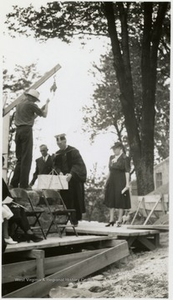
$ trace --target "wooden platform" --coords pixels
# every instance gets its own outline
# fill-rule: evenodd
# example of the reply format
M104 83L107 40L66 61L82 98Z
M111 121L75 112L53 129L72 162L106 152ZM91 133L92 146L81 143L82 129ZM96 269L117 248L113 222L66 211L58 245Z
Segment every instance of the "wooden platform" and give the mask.
M9 283L15 285L19 282L24 282L24 286L22 288L8 292L3 295L3 298L38 298L47 296L50 289L58 285L65 286L71 281L75 281L93 273L129 255L129 251L127 242L123 240L117 240L116 237L106 236L83 235L78 237L69 235L61 238L57 236L51 237L38 243L21 243L8 246L4 255L8 259L2 267L2 283L5 284ZM68 248L68 254L65 254L64 247ZM63 250L61 254L57 251L62 248ZM9 257L11 258L11 263L7 262ZM77 246L73 253L72 248ZM13 260L17 257L17 261Z
M134 246L135 242L139 242L145 247L149 250L154 250L159 244L159 230L155 230L150 228L144 229L139 229L131 228L134 226L130 226L132 227L128 229L129 225L123 225L120 227L113 226L109 227L105 227L106 223L103 223L91 221L92 222L85 221L81 221L76 229L79 235L80 234L85 234L83 235L89 234L100 235L116 237L118 239L123 239L127 240L129 247ZM70 228L67 231L72 232Z
M70 281L74 281L89 275L129 255L129 247L142 246L149 250L155 249L159 244L159 231L148 227L144 229L140 228L129 227L129 225L123 225L120 227L105 227L105 223L81 221L76 229L78 233L78 237L74 236L72 229L68 228L67 235L60 238L58 235L50 236L47 239L37 243L30 242L30 243L23 242L15 245L8 245L4 255L7 259L2 267L2 284L15 284L15 281L24 281L30 284L19 289L4 294L2 298L36 298L45 297L51 288L59 285L63 286L67 285ZM10 257L11 261L7 261Z
M109 241L113 240L112 237L106 236L105 237L101 236L97 236L93 235L89 236L78 236L78 237L71 235L67 236L63 236L61 239L58 235L58 234L50 238L48 235L48 238L37 243L32 242L28 243L27 242L23 242L13 245L8 245L5 251L5 253L12 253L22 251L27 251L35 249L42 249L59 247L66 246L70 246L80 244L89 243L100 242Z
M128 225L127 228L130 229L149 230L147 229L154 230L159 230L159 232L165 232L169 231L169 225L154 224L152 225Z

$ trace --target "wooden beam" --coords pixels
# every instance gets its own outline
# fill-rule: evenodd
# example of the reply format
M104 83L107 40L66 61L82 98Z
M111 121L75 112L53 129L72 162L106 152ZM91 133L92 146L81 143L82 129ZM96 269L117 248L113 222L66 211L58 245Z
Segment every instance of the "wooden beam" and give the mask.
M43 250L33 249L30 254L31 254L30 258L36 258L36 277L37 279L41 279L45 277L44 263L45 257L45 251Z
M44 271L45 275L49 275L59 271L70 266L99 253L103 252L103 249L98 249L96 250L89 250L82 252L75 253L71 253L66 255L62 255L51 257L44 258ZM25 261L8 264L3 265L2 268L2 283L12 282L17 281L25 281L25 279L28 279L32 277L36 277L39 278L36 274L37 264L36 260ZM39 259L38 255L36 259ZM35 257L31 255L30 257Z
M127 228L130 229L137 229L142 230L140 229L147 230L154 230L165 231L169 231L169 225L161 225L163 224L159 225L154 224L152 225L128 225Z
M20 282L25 281L26 278L35 277L36 277L36 261L34 260L29 260L31 261L26 261L8 264L2 265L2 283L13 282Z
M43 279L33 283L27 286L16 291L10 293L2 297L4 298L39 298L47 296L51 288L58 286L65 286L69 284L69 282L85 277L123 258L129 255L128 245L126 241L122 241L120 244L107 250L103 250L102 252L82 261L62 270Z
M132 236L134 237L129 237L127 240L129 248L131 247L133 243L137 238L136 236Z
M46 81L60 69L61 67L58 63L57 65L44 75L34 84L31 87L30 85L30 89L33 88L31 89L36 89L40 86ZM10 110L11 110L24 99L24 93L15 100L8 106L5 108L4 108L3 112L3 116L4 116L10 112Z
M69 236L65 236L62 238L58 237L58 235L57 235L53 237L48 237L48 239L42 241L37 243L32 242L28 243L26 242L20 243L13 245L9 245L6 249L4 255L7 253L14 253L23 251L28 252L33 250L34 249L42 249L66 246L81 245L81 248L83 244L94 243L101 241L107 241L112 243L112 239L116 243L115 237L109 236L103 236L85 235L77 237L74 235ZM27 256L24 253L25 257Z
M138 206L134 216L131 222L131 226L133 224L137 216L137 215L139 212L141 205L144 200L144 197L143 196L139 196L138 199Z
M150 219L150 218L158 204L159 204L160 199L160 195L157 200L151 210L146 219L144 223L145 226L147 223Z
M146 237L139 236L137 240L141 242L141 244L142 244L148 249L152 251L153 250L156 248L156 245L150 240ZM154 240L153 240L154 242L156 241Z

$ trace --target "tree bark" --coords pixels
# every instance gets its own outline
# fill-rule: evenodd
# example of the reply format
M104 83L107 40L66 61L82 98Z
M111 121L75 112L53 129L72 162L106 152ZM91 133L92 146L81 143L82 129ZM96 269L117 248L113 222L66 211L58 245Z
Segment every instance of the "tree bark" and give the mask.
M121 100L122 108L125 118L125 124L127 131L130 149L136 172L138 190L138 194L141 195L151 192L154 188L153 170L154 164L154 140L155 98L157 67L157 57L158 47L161 35L161 30L168 3L159 3L158 15L154 27L152 21L153 3L144 3L144 25L142 47L141 72L142 72L142 94L143 102L141 132L139 129L134 110L134 99L133 82L131 72L128 35L127 15L123 2L117 3L117 7L121 23L121 32L122 40L119 42L117 31L114 12L114 3L110 2L103 2L104 13L108 24L108 30L111 41L114 60L114 65L121 93L120 102Z

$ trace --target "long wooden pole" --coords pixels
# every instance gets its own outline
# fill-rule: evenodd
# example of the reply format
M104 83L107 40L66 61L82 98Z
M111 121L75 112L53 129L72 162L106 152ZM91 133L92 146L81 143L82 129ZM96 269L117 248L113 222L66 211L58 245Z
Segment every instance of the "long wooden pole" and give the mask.
M30 88L35 89L36 89L40 86L54 74L62 67L58 64L57 65L44 75L34 84L31 86L30 87ZM3 112L3 116L4 116L9 113L11 109L12 109L24 99L24 93L20 96L10 104L10 105L5 108L4 108Z

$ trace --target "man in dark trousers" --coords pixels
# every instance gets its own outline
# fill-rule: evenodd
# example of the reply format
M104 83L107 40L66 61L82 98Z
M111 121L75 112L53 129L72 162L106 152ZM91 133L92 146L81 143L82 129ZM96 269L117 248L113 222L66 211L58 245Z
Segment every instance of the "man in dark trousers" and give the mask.
M11 181L10 188L14 188L18 187L26 189L30 187L28 185L29 179L29 175L32 161L33 139L33 135L32 128L34 124L34 121L37 116L43 117L47 116L48 109L48 105L49 99L46 103L41 109L37 106L35 102L39 101L39 91L31 89L25 93L26 97L22 102L17 105L15 118L16 132L15 140L16 144L16 153L17 163L15 168L13 177Z
M38 176L38 175L43 174L48 174L52 171L53 165L52 157L48 154L48 149L46 145L44 144L40 146L40 151L42 156L37 159L36 160L36 166L35 173L34 171L33 177L30 183L30 186L33 186Z
M58 174L62 174L66 175L66 178L68 182L69 186L68 190L61 190L60 193L68 209L76 209L76 216L73 216L71 223L77 226L78 225L78 221L82 219L82 215L85 211L84 194L84 185L86 178L87 173L85 164L78 150L71 146L67 145L66 137L65 134L55 135L55 137L60 150L56 152L53 160L54 164L54 168Z

